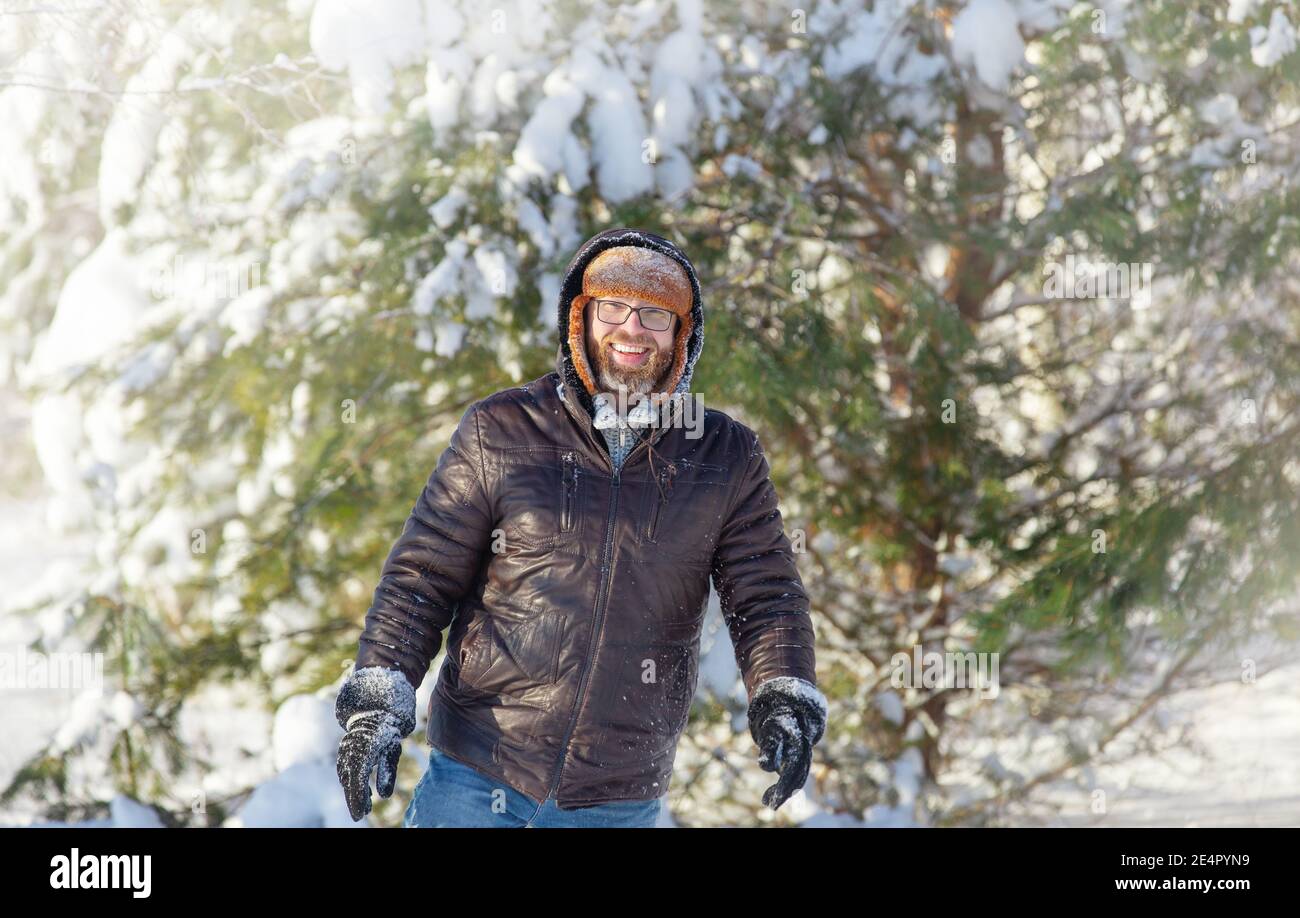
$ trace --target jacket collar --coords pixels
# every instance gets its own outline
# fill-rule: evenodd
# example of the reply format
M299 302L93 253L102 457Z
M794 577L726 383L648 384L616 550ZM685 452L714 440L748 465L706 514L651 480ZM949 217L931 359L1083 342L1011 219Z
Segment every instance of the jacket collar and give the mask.
M562 380L556 382L556 394L566 410L599 455L608 460L608 455L600 450L596 443L593 429L597 429L592 413L579 402L575 393L582 390L568 384ZM679 392L664 401L661 407L661 415L662 423L656 428L652 428L647 436L635 446L623 464L625 468L643 445L648 444L651 450L676 422L683 407L683 395Z

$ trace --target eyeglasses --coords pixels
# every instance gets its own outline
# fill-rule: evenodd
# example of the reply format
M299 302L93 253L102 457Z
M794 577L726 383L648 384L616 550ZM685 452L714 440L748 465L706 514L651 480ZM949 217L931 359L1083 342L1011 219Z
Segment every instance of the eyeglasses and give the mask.
M653 306L633 307L613 300L596 300L597 316L603 322L620 325L625 323L631 313L635 311L642 327L650 331L667 331L671 326L674 314L668 310Z

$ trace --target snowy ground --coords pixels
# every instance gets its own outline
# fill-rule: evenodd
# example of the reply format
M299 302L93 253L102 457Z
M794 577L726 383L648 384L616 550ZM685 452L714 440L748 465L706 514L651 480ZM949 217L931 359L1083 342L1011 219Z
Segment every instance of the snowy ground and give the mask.
M1089 795L1075 791L1043 796L1060 804L1060 824L1076 826L1300 826L1300 704L1300 662L1261 676L1254 684L1228 683L1188 692L1172 700L1165 708L1173 721L1192 724L1192 739L1208 753L1208 757L1177 749L1156 759L1146 757L1096 770L1095 785L1106 790L1106 814L1091 813Z
M1106 790L1106 813L1095 814L1089 793L1056 786L1040 796L1058 807L1058 824L1076 826L1300 826L1300 704L1300 662L1262 675L1254 685L1228 683L1184 694L1165 707L1171 722L1191 724L1193 741L1209 754L1202 757L1187 749L1095 769L1091 784ZM24 494L0 496L0 610L45 578L58 578L60 566L79 564L90 554L89 541L54 536L44 524L44 500L35 484ZM21 763L45 743L68 714L71 696L52 691L6 691L0 711L0 786L5 786ZM15 473L10 464L28 434L26 407L12 393L0 391L0 431L6 444L6 471L10 481ZM0 613L0 652L15 650L40 624ZM151 822L150 814L121 799L115 803L113 820L139 825ZM812 818L813 825L852 825L855 821L822 815ZM328 775L312 785L333 786ZM660 825L673 825L667 812Z

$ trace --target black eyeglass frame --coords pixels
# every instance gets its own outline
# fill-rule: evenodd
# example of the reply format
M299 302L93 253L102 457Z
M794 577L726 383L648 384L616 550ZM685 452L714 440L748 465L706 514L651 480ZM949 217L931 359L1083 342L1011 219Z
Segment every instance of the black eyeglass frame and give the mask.
M636 307L616 301L607 299L595 299L596 317L608 324L623 325L634 311L638 314L638 319L643 328L649 331L669 331L673 326L672 320L676 315L669 310L656 306L648 306ZM642 310L648 310L654 313L664 313L668 318L664 328L655 328L647 324L642 314ZM601 306L606 303L629 311L621 319L616 321L605 317L602 313Z

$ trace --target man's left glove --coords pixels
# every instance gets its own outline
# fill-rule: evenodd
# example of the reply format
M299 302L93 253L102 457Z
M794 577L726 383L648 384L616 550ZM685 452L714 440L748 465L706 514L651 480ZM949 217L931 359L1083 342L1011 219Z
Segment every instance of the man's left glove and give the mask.
M402 739L415 729L415 690L399 670L370 666L354 671L341 688L336 701L336 718L346 732L340 742L337 759L337 773L353 820L357 822L371 811L370 775L376 771L376 787L381 798L389 798L394 790Z
M759 763L763 770L777 772L779 776L777 783L768 788L763 795L763 804L775 810L805 784L811 767L813 747L824 735L828 709L825 697L812 683L800 678L784 676L766 680L758 686L749 705L748 718L751 735L761 751Z

